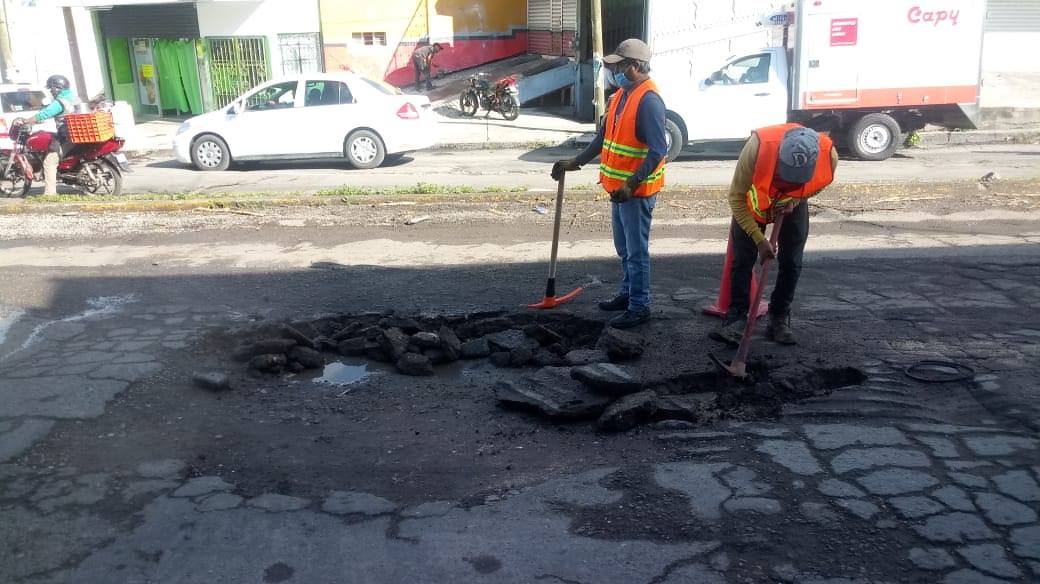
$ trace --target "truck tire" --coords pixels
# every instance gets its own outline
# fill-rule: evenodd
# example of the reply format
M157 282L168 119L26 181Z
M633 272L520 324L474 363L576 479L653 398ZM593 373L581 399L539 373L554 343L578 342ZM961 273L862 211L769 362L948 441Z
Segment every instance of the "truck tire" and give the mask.
M874 161L880 161L890 158L900 145L901 130L898 123L890 115L879 113L871 113L860 118L852 125L847 137L848 146L853 155L863 160Z
M667 137L668 148L667 155L667 161L671 162L676 160L685 145L687 139L681 127L671 118L667 118L665 126Z

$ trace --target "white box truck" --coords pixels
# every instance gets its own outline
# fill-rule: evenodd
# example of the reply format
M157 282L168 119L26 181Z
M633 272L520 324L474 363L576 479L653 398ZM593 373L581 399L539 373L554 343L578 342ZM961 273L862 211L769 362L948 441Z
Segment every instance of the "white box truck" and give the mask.
M985 0L798 0L791 11L774 16L774 22L786 21L788 46L765 48L730 58L711 67L696 61L696 49L690 50L693 58L684 72L672 58L652 73L668 108L669 158L674 158L683 144L746 139L755 128L792 121L830 132L835 141L863 160L885 160L902 144L902 134L933 124L948 128L974 128L978 107ZM664 11L670 2L649 3L648 24L669 19Z

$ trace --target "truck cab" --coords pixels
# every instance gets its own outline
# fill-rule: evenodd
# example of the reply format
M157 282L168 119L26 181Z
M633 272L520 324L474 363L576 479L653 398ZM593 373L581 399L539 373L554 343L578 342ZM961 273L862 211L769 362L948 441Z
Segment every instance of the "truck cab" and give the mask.
M788 117L788 67L785 49L779 48L768 48L752 53L729 58L705 78L692 78L688 75L654 75L663 99L668 108L669 159L674 159L684 143L727 141L743 141L757 128L786 122Z
M743 140L756 128L791 121L830 133L834 142L857 158L876 161L890 158L902 143L902 136L931 124L949 129L974 129L978 107L985 0L947 0L942 8L923 8L914 0L866 3L859 0L797 0L794 11L782 17L784 46L751 51L724 60L715 68L698 61L698 45L692 45L682 52L668 45L668 35L656 34L663 58L653 63L654 77L667 107L667 125L670 141L669 158L674 160L685 143ZM670 14L662 9L655 22L665 22ZM687 63L676 57L677 53L689 57Z

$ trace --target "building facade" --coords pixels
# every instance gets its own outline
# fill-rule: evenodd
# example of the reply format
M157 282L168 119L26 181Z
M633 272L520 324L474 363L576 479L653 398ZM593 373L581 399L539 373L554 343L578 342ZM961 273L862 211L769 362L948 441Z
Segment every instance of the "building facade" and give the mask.
M320 0L320 14L324 47L324 58L327 70L350 70L400 86L415 82L411 57L417 47L436 42L445 49L435 58L435 72L459 70L528 52L527 2L515 0L383 0L377 3L366 0Z
M87 26L77 27L72 43L78 50L83 75L100 73L105 90L116 99L130 103L138 116L181 116L198 114L222 107L250 88L275 76L323 70L317 0L209 0L185 1L115 0L59 0Z

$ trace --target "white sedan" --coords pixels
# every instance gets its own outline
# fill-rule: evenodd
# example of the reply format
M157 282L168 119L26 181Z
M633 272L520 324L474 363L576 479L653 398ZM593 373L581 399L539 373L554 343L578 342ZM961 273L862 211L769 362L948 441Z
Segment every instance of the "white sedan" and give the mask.
M351 73L315 73L265 83L244 94L222 109L191 118L183 123L174 139L174 148L178 162L191 164L200 170L226 170L232 161L269 161L344 158L357 169L377 168L388 158L434 145L436 138L436 120L429 99L424 96L405 95L391 86Z

